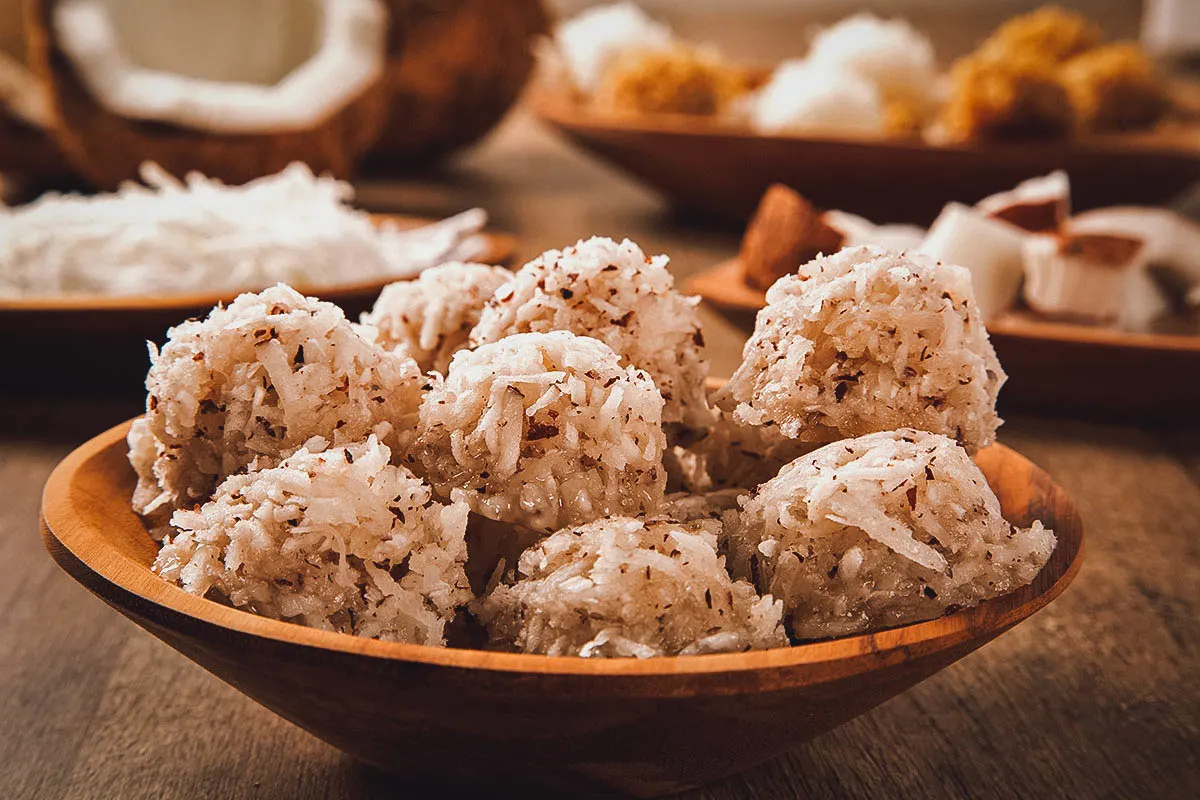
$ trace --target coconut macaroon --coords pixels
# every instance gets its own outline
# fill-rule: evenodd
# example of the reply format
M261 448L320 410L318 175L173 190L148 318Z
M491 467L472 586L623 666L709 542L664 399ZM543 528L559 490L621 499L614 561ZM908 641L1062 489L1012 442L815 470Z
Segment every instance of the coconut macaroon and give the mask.
M703 493L732 487L751 488L775 476L782 467L798 457L812 451L817 445L786 437L775 424L747 425L736 422L728 412L718 410L714 424L699 439L684 446L674 446L669 449L665 461L668 471L668 487Z
M372 435L364 443L327 449L324 439L314 439L273 468L227 477L212 500L195 510L177 511L172 520L179 532L165 540L153 567L161 576L202 597L214 593L238 607L269 617L366 637L444 646L446 625L472 597L464 570L467 552L464 536L468 510L463 502L442 505L433 499L430 488L404 468L390 465L391 451Z
M145 419L130 431L131 459L139 475L134 510L150 517L169 508L186 508L207 501L220 480L245 469L271 468L313 436L323 436L335 445L359 442L378 429L386 444L403 452L413 439L424 379L412 359L383 351L356 331L337 306L306 297L281 284L257 294L243 294L226 308L217 307L202 321L191 320L171 329L161 351L151 345L151 366L146 381L148 393Z
M703 523L685 525L671 521L618 517L558 532L522 554L513 581L496 586L480 603L479 614L494 646L529 653L591 657L644 657L729 652L785 646L780 604L769 597L760 597L749 582L731 580L717 551L715 534Z
M416 280L392 283L382 290L372 310L362 316L362 323L375 327L377 343L384 347L397 349L413 358L423 371L434 370L444 373L453 354L467 345L468 336L478 321L485 303L498 288L512 277L512 273L503 268L474 263L453 262L424 270Z
M667 269L667 256L647 257L635 243L594 236L563 251L550 250L518 270L511 282L494 293L470 338L472 346L496 341L510 334L564 330L602 340L620 356L623 362L649 372L665 400L662 421L703 428L710 422L705 386L709 365L702 352L703 338L696 306L699 300L679 294Z
M995 411L996 396L1005 378L975 304L969 272L960 267L939 264L925 257L870 247L857 247L807 263L795 275L783 278L767 292L767 304L757 317L755 329L743 352L743 362L715 398L721 407L733 412L734 421L747 425L777 424L785 437L819 443L907 426L952 436L972 452L993 442L1000 421Z
M485 517L547 532L614 514L653 512L662 504L666 476L662 461L666 444L661 422L663 399L649 375L635 368L622 366L614 350L599 341L562 330L548 333L519 334L454 355L446 380L431 390L420 408L419 456L429 480L443 496L455 488L465 490L472 510Z
M944 436L904 428L836 442L790 464L780 474L744 499L736 528L727 533L734 576L754 576L761 590L783 600L789 632L798 639L826 638L935 617L955 607L965 607L1029 584L1048 560L1057 540L1037 522L1030 529L1017 529L1004 520L998 501L979 469L960 446Z

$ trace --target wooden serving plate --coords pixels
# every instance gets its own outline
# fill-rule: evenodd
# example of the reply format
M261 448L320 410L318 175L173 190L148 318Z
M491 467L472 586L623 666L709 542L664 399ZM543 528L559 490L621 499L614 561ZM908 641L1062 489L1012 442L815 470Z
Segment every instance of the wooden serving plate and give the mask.
M265 706L344 752L412 781L447 788L482 787L494 795L532 787L559 792L621 792L652 797L711 782L764 761L865 712L951 664L1045 606L1065 589L1079 569L1083 531L1075 506L1047 474L1015 452L997 444L977 457L1009 520L1024 526L1039 518L1056 531L1059 546L1032 584L1015 592L939 619L863 635L769 651L642 660L553 657L430 647L369 640L263 618L191 595L149 571L157 547L128 503L136 479L126 460L126 422L80 446L55 469L44 490L41 518L42 539L54 560L77 581L146 630Z
M27 391L78 391L80 386L96 389L141 387L149 366L145 341L162 341L168 328L192 317L204 317L216 304L232 302L237 293L203 292L162 295L121 296L81 295L0 299L0 338L18 345L9 349L13 359L0 374L0 389ZM295 288L341 306L352 321L372 306L382 287L393 280L378 278L357 283ZM515 237L500 233L485 233L489 248L477 259L484 263L507 264L517 247ZM405 229L428 225L436 220L410 216L373 215L377 222L390 221Z
M1004 407L1082 411L1129 417L1182 420L1194 423L1195 410L1200 407L1200 335L1131 332L1115 329L1041 320L1014 311L987 322L987 328L998 357L1009 378L1000 395ZM765 304L765 294L743 282L740 264L735 257L702 271L683 282L683 289L730 313L733 320L747 330L752 329L755 315Z
M881 222L929 222L949 199L969 203L1010 188L1020 181L1064 168L1070 175L1076 210L1119 204L1157 205L1173 197L1200 180L1200 123L1191 119L1166 124L1154 131L1086 137L1077 140L935 145L913 138L845 139L759 134L738 123L684 115L621 116L592 110L564 92L545 88L532 99L533 110L541 119L580 146L615 164L677 204L741 221L749 219L767 187L774 182L790 185L819 207L847 210Z

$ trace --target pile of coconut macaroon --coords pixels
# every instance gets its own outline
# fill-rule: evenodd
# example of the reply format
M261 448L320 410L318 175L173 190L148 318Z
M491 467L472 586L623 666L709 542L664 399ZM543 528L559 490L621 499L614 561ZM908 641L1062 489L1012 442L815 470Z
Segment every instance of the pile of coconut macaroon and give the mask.
M130 458L139 478L132 503L162 545L153 569L187 590L252 612L328 630L397 641L591 657L680 655L768 648L931 618L1028 584L1047 561L1056 541L1039 523L1022 530L1009 524L971 455L995 439L995 397L1005 377L983 328L966 270L898 252L860 246L816 259L773 285L736 374L711 397L696 300L677 293L664 256L646 257L634 242L595 238L538 257L515 273L477 264L446 264L387 288L360 324L347 320L339 308L278 285L173 328L161 350L152 346L146 411L129 432Z

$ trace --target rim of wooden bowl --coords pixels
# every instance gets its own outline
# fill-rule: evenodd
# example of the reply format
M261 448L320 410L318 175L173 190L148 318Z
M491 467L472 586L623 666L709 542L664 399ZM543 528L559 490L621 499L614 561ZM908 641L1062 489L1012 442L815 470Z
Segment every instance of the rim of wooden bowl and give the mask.
M78 294L30 296L18 298L0 298L0 314L8 312L34 312L55 313L85 311L121 312L186 310L198 308L210 309L218 304L231 302L238 294L252 289L230 291L124 295ZM415 276L382 276L360 281L312 286L301 284L293 286L300 292L333 302L345 297L378 291L390 283ZM517 239L510 234L485 230L481 233L488 248L475 259L481 263L504 264L510 261L516 249ZM375 225L393 223L402 230L414 229L438 222L437 218L395 214L370 214Z
M803 685L891 665L981 639L986 641L1035 613L1057 597L1074 578L1081 564L1083 527L1067 494L1039 468L1002 444L986 449L977 458L991 479L1004 475L1016 487L1026 487L1019 513L1038 513L1059 537L1059 546L1032 584L977 606L927 621L869 633L776 649L740 653L648 658L593 659L498 652L388 642L321 630L263 617L194 596L164 580L112 544L105 529L147 532L127 502L135 477L125 458L128 421L100 434L71 452L54 470L43 491L41 518L42 536L54 559L77 580L118 608L123 606L112 599L112 585L145 602L205 624L254 637L357 656L496 672L640 679L773 672L770 687ZM729 693L763 690L762 674L720 687ZM123 514L99 520L99 498L119 498ZM97 459L119 463L124 469L109 464L100 480L81 481L88 471L98 472Z

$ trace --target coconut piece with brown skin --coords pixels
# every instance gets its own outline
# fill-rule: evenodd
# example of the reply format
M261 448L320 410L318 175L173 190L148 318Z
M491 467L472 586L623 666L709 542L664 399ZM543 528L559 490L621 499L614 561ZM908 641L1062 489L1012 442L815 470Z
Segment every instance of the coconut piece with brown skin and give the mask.
M138 4L136 13L115 0L35 0L29 8L28 35L31 68L48 88L55 138L71 163L93 184L107 189L136 176L139 164L152 159L173 175L197 171L236 185L281 170L293 161L305 162L315 171L346 178L381 131L388 105L383 73L388 14L381 0L323 0L298 6L218 0L181 7L175 4Z
M825 222L820 211L793 189L781 184L774 184L767 189L743 237L739 256L745 282L752 287L765 290L781 277L791 274L801 265L823 253L827 254L839 251L845 242L845 235Z
M500 120L518 98L534 67L533 44L538 37L548 32L549 20L540 0L441 0L437 3L385 0L391 15L386 72L387 113L383 132L368 154L373 164L394 165L444 156L481 138Z
M988 196L976 204L976 209L989 217L1003 221L1029 232L1056 232L1070 215L1071 205L1069 177L1065 171L1057 170L1049 174L1021 182L1013 189Z
M1046 315L1091 322L1113 322L1121 315L1132 277L1142 266L1142 239L1115 234L1073 233L1061 236L1036 236L1027 241L1025 248L1025 273L1024 298L1031 308Z

